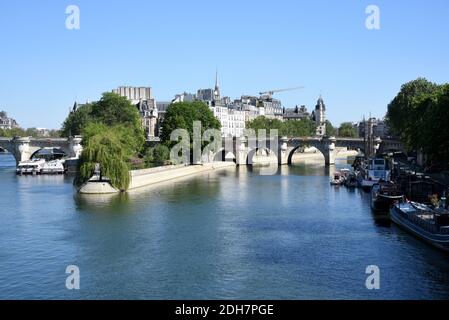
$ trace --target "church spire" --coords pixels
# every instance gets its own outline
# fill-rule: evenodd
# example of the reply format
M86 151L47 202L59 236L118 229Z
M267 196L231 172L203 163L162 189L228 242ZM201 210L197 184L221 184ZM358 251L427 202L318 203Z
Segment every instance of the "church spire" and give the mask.
M219 82L218 77L218 70L216 70L215 85L214 94L214 98L215 100L219 100L221 99L220 94Z

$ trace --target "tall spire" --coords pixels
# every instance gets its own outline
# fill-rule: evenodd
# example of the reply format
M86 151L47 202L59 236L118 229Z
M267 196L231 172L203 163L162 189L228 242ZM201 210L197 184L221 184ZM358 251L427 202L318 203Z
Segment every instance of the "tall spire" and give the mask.
M216 70L215 86L214 93L214 98L215 100L219 100L221 99L220 95L220 91L218 79L218 70Z
M218 81L218 69L216 69L215 85L215 89L218 89L219 86Z

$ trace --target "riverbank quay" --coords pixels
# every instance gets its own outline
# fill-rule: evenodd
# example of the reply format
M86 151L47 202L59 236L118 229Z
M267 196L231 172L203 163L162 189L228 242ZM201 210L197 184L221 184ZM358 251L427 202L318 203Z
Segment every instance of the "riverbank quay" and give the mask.
M131 180L128 190L132 190L151 185L188 176L227 168L236 167L235 162L214 162L210 163L207 163L195 165L174 165L151 168L139 170L133 170L130 172ZM112 186L108 181L100 180L93 178L83 185L82 185L78 191L81 194L108 194L119 193L120 191Z

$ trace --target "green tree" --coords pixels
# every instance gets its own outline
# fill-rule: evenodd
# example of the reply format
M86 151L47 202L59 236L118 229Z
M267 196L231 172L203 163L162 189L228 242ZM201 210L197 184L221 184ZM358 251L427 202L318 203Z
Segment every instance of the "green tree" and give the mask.
M71 112L64 122L61 129L61 135L67 137L71 136L80 135L84 127L88 125L88 124L94 120L91 114L92 110L92 104L86 104L81 106L76 110Z
M76 110L70 113L64 122L62 127L61 134L66 137L71 136L83 134L83 129L93 122L98 123L102 123L108 126L123 125L129 127L141 144L144 143L145 137L140 116L137 109L128 99L117 94L108 92L103 94L101 99L99 101L88 104L82 105Z
M401 139L410 150L422 150L428 157L430 164L438 164L449 169L449 131L447 128L449 121L449 84L439 85L430 82L422 78L403 84L401 90L388 106L388 111L387 116L390 127Z
M38 131L36 128L29 128L25 130L25 135L28 136L33 137L37 137L39 136Z
M91 114L93 120L104 123L109 126L112 126L118 124L129 126L139 130L142 128L142 124L140 115L137 109L127 98L114 93L107 92L103 94L100 100L92 105Z
M449 132L448 128L449 118L449 83L439 87L434 93L421 95L414 103L416 108L421 114L420 118L416 122L416 130L420 133L411 138L415 140L413 145L417 148L421 149L428 157L431 163L441 165L445 167L449 167Z
M83 151L79 163L79 168L75 183L80 185L90 179L94 172L96 163L100 165L101 174L109 178L113 186L121 190L127 190L130 180L130 169L138 163L143 161L139 156L144 148L145 138L141 120L137 109L125 98L113 93L104 93L100 101L82 106L70 114L64 123L62 130L64 135L82 134L83 138Z
M328 137L335 136L337 135L337 131L336 129L329 120L326 120L326 134Z
M261 129L267 130L267 136L270 130L277 129L280 136L285 136L293 137L308 136L313 135L315 131L315 123L309 119L304 119L297 121L287 121L283 122L277 119L270 119L264 116L260 116L246 123L246 128L255 130L256 132Z
M51 131L50 129L49 136L52 138L60 138L61 136L61 132L60 130L56 130L52 129Z
M108 126L102 123L90 123L83 131L83 151L79 163L79 168L74 184L81 185L90 179L94 173L95 165L99 163L102 176L109 178L112 186L123 191L128 188L130 181L130 160L135 153L135 146L129 143L128 138L130 133L130 129L123 125Z
M353 138L358 136L357 130L354 127L352 123L348 122L345 122L341 124L338 130L338 136L341 137L349 137Z
M218 119L213 114L209 107L204 102L198 101L193 102L180 102L172 103L167 109L164 120L162 124L161 140L169 147L175 143L170 141L170 136L173 131L177 129L186 129L191 138L193 135L193 125L194 121L201 121L201 133L209 129L220 129L221 125Z
M301 119L303 120L295 121L290 121L282 122L281 125L281 135L286 136L292 137L296 137L313 136L315 133L316 128L315 124L312 120L308 119Z
M267 134L269 134L269 130L273 130L275 129L279 131L279 134L283 134L284 128L282 121L281 121L277 119L271 119L264 116L259 116L252 120L247 122L246 124L246 128L255 130L257 134L257 131L263 129L267 130Z
M424 78L419 78L402 85L402 86L400 91L393 100L389 103L386 119L389 126L393 133L399 137L411 150L417 147L416 143L419 136L421 134L418 129L423 124L421 123L423 112L425 113L426 104L420 104L423 96L435 93L438 88L437 84L431 82Z
M5 137L9 138L18 137L25 137L26 135L25 131L23 129L19 128L13 128L11 129L0 129L0 137Z
M158 146L148 148L146 152L145 161L147 167L160 166L165 165L168 160L169 160L170 156L170 152L169 148L165 145L161 144L156 145Z

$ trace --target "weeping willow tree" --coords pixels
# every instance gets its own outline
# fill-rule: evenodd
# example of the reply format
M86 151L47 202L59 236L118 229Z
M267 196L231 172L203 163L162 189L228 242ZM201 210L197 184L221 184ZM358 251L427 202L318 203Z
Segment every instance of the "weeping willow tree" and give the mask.
M83 132L83 151L79 163L79 168L75 182L79 186L86 182L91 178L95 171L96 164L99 164L100 168L101 176L109 179L112 186L122 191L128 190L130 182L130 166L129 161L132 155L135 154L136 142L132 141L132 135L127 127L118 125L110 127L103 124L89 124Z

